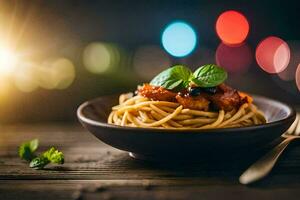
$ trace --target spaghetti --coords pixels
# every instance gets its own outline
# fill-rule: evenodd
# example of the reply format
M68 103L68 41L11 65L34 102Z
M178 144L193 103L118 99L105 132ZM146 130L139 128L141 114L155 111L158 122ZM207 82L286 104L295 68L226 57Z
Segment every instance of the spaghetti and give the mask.
M108 123L123 126L148 128L193 129L207 129L218 128L241 127L266 123L266 120L263 113L252 103L245 102L237 109L233 109L230 111L226 111L221 109L217 112L204 111L185 108L177 102L153 100L140 95L134 96L130 93L120 95L119 100L119 105L112 107L112 111L108 118Z

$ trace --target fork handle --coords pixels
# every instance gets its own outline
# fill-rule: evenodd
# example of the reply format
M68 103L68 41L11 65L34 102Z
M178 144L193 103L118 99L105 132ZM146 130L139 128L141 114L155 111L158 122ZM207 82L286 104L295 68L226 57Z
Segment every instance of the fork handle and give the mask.
M290 136L283 141L253 164L241 175L239 179L240 183L244 184L248 184L258 180L266 176L272 169L279 157L287 146L295 137Z

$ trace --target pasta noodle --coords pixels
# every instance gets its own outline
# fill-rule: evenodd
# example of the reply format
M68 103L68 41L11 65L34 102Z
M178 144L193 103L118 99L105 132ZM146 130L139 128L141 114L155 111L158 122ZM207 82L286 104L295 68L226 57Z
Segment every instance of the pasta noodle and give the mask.
M187 109L178 103L165 101L154 101L139 95L135 96L131 93L119 95L119 105L113 107L108 119L108 123L117 125L134 127L155 128L198 129L224 128L235 127L241 127L266 123L266 120L262 112L257 109L255 105L249 103L245 103L238 108L227 112L220 110L217 112L209 112L197 110Z

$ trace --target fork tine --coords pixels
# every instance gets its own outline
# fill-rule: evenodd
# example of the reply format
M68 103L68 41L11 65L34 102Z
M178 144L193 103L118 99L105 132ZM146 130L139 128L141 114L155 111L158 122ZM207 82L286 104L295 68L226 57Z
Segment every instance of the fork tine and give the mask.
M294 135L300 135L300 113L297 114L298 119L298 123L296 129L294 133Z
M300 124L300 123L298 123L300 118L300 114L298 112L297 114L295 120L286 132L288 134L292 134L295 130L297 126L297 124Z

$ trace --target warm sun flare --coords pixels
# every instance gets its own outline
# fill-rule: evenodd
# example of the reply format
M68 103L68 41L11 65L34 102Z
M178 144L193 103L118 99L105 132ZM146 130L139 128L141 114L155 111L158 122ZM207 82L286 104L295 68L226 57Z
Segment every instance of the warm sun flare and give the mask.
M12 73L16 63L16 57L14 53L11 49L4 47L0 47L0 75L8 75Z

